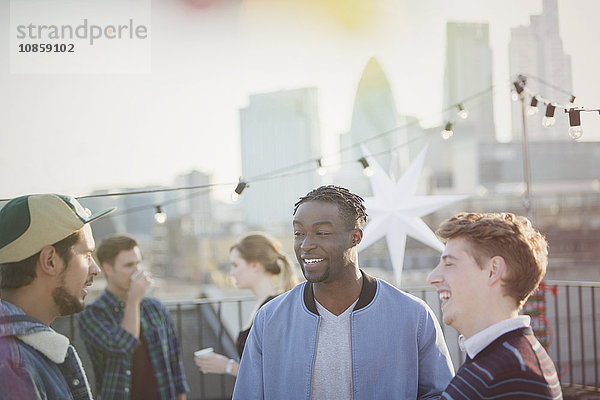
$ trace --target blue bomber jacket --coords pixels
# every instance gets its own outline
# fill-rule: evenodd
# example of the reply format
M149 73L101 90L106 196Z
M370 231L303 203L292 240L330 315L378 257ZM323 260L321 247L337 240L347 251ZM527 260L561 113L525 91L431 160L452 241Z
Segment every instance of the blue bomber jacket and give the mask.
M454 375L452 363L438 322L430 308L423 301L361 271L363 275L363 286L359 299L350 316L353 393L354 400L371 399L425 399L438 398ZM256 316L244 350L234 392L233 399L309 399L320 317L315 306L312 284L305 282L268 303L259 310Z

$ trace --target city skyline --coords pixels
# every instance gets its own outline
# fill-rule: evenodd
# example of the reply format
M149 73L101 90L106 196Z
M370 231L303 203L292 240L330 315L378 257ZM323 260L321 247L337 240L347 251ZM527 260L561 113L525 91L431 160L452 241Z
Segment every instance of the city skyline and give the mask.
M54 191L82 195L98 188L172 184L175 176L196 169L209 173L215 183L235 183L241 171L238 112L247 105L251 95L305 87L317 87L322 136L321 147L325 154L335 153L341 133L350 130L352 106L360 75L369 58L375 56L388 76L399 114L420 118L425 127L439 124L441 119L446 21L489 23L491 47L494 59L495 109L497 135L505 140L510 129L510 106L508 82L508 42L511 28L529 24L530 15L541 14L541 2L507 2L495 5L466 0L445 2L431 0L416 4L400 1L381 1L369 21L349 27L313 9L291 11L270 2L233 2L220 8L190 9L186 3L155 0L152 4L153 62L151 75L22 75L9 73L5 61L0 80L8 95L2 96L0 126L10 151L0 160L0 179L3 183L3 198L30 192ZM592 1L559 2L559 29L566 53L571 55L573 64L573 90L583 105L593 108L599 82L595 74L600 62L588 49L592 48L595 25L590 22L600 5ZM595 120L584 121L584 141L593 138ZM6 62L9 54L8 42L6 36L0 43ZM233 186L223 188L219 198L225 198L232 191ZM306 30L300 20L316 23ZM3 13L2 25L8 26L8 13ZM2 1L1 6L7 10L10 2Z

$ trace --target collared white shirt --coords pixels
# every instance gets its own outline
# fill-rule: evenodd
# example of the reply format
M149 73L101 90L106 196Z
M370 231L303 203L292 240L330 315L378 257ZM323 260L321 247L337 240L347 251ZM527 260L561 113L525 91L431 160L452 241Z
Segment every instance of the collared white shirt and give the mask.
M519 317L507 319L492 325L478 332L468 339L467 339L462 335L459 336L459 345L462 350L467 352L468 356L472 359L495 340L499 337L508 332L521 328L530 326L530 316L524 315L517 316Z

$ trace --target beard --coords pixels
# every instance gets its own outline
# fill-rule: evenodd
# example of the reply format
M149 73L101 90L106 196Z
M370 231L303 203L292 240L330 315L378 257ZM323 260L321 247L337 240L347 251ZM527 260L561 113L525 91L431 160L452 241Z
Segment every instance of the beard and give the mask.
M70 294L67 290L64 285L62 285L55 288L52 293L52 296L56 305L58 306L60 316L64 316L73 314L81 312L84 308L83 300L78 299L77 297Z
M302 262L300 263L303 274L306 280L311 283L318 283L326 281L329 278L330 274L330 267L328 264L324 271L320 275L316 276L312 276L308 275L306 271Z

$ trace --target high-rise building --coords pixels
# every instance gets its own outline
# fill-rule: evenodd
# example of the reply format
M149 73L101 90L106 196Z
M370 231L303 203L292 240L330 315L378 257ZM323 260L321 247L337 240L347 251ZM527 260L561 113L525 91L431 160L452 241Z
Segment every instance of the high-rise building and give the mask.
M243 176L252 181L239 200L243 202L247 224L252 228L278 230L290 227L293 207L298 198L319 185L321 181L316 171L316 160L321 156L317 93L317 88L303 88L299 89L252 95L248 107L240 110L240 120L242 167ZM273 179L252 179L266 177L279 170L311 159L315 159L314 169L306 172ZM305 165L298 170L305 169L311 165Z
M341 158L344 166L337 174L336 181L363 196L368 196L370 192L368 179L361 175L361 166L357 161L364 155L359 144L363 144L367 149L378 161L383 168L390 171L397 176L410 164L410 159L407 136L407 120L399 116L389 82L377 58L371 57L364 69L357 88L352 115L351 127L348 132L340 135Z
M431 191L438 194L447 193L473 193L479 184L479 162L478 143L496 143L493 107L492 76L492 53L489 42L489 25L484 23L448 22L447 27L447 41L444 82L444 109L447 109L443 126L426 131L435 139L431 140L427 161L430 186ZM448 140L442 140L437 134L443 130L446 121L451 122L454 135ZM459 104L468 114L466 119L461 118Z
M532 91L553 102L564 105L569 103L572 84L571 57L564 52L561 38L559 34L558 9L557 0L543 0L543 11L541 15L534 15L530 17L530 25L518 27L511 29L511 38L509 46L509 58L511 79L515 79L520 74L530 77L526 83ZM557 140L570 140L568 133L568 119L565 114L560 116L557 108L556 122L554 126L544 128L541 123L546 107L540 107L537 115L526 118L528 140L536 141ZM520 104L516 101L512 106L512 130L514 139L519 141L522 136L522 113Z
M212 208L212 204L210 196L210 187L192 190L188 192L185 199L176 203L178 206L178 215L185 219L185 233L197 236L209 234L214 231L214 224ZM196 170L194 170L186 174L180 175L176 179L176 186L208 186L210 183L210 175Z
M481 140L488 140L495 141L495 129L493 109L493 93L491 89L493 84L492 53L489 42L489 25L482 23L465 23L447 22L447 41L444 86L444 109L475 96L462 105L468 113L468 117L463 119L458 116L458 107L448 110L446 117L448 121L455 121L454 127L456 132L460 132L472 134Z

